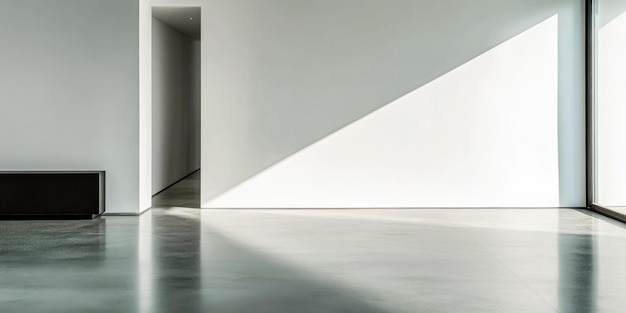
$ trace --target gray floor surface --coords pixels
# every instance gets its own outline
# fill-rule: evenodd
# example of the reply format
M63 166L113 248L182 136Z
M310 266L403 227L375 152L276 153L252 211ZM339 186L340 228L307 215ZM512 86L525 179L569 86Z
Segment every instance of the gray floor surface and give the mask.
M138 217L113 216L87 221L0 221L0 312L406 312L625 312L626 278L626 229L624 225L585 211L570 209L438 209L286 210L197 210L198 177L197 173L155 197L155 208Z

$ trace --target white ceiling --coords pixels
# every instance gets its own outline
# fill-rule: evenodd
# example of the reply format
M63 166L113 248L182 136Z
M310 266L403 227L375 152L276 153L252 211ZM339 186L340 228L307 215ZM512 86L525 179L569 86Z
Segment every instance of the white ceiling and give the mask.
M196 40L200 40L201 11L200 7L175 7L167 6L163 7L152 7L152 16L174 28L191 38Z

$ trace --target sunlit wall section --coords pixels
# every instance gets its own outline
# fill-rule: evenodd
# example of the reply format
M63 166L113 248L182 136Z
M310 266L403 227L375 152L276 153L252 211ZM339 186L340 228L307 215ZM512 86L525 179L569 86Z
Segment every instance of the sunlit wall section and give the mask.
M294 154L211 201L203 202L204 207L491 207L505 206L534 207L559 206L558 105L558 16L554 15L477 57Z
M597 144L596 148L597 166L597 203L604 206L626 206L626 57L626 14L622 14L601 24L598 36L598 64L597 125ZM623 8L626 1L621 0L616 2L621 2ZM603 1L600 1L600 7L604 6Z

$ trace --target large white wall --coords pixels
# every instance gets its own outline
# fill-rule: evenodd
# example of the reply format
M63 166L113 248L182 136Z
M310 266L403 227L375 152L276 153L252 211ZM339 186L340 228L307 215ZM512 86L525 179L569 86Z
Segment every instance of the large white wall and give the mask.
M53 0L47 1L35 0L3 1L0 7L0 170L106 170L106 212L111 213L137 213L139 209L139 148L139 55L138 2L125 0Z
M153 0L152 5L202 5L202 207L214 207L497 206L584 206L583 1L573 0L489 0L469 1L365 0L321 1L237 0Z
M200 56L200 44L159 20L152 18L152 194L157 193L200 167L200 107L199 86Z
M559 206L558 143L557 115L558 93L557 34L558 18L554 16L520 35L400 98L300 151L210 202L212 207L412 207L418 205L424 207L487 207L512 205L525 207L538 206Z

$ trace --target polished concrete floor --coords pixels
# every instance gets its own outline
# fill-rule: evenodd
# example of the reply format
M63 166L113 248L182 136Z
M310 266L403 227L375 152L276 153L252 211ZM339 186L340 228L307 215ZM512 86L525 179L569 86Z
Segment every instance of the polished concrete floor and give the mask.
M89 221L0 221L0 312L397 312L625 312L626 278L626 229L622 225L584 211L560 209L275 210L198 210L193 199L198 177L193 176L154 198L155 208L139 217L111 216Z

